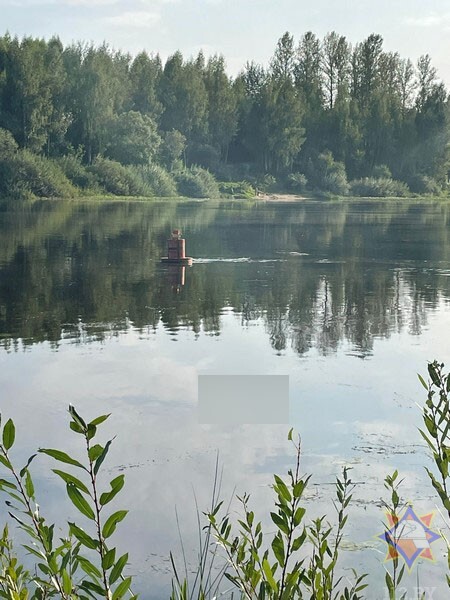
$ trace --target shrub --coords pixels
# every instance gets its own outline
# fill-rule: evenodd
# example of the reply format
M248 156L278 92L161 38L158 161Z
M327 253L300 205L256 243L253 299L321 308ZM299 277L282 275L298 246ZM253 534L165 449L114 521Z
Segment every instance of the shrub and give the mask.
M246 181L240 182L223 182L219 184L219 189L222 194L228 197L230 196L234 198L243 199L249 199L254 198L256 193L254 187L250 183Z
M411 191L415 193L422 194L438 195L442 193L442 188L437 181L426 175L418 174L413 176L408 180L408 184Z
M297 172L295 173L291 173L288 177L288 183L287 181L288 186L291 190L296 192L300 192L300 193L305 191L308 183L306 176L302 173Z
M140 179L143 186L147 189L147 193L144 195L160 197L173 197L177 196L177 189L175 181L172 175L166 171L163 167L155 164L149 164L151 165L139 166L130 168Z
M119 196L133 196L146 195L149 189L145 185L141 177L131 168L126 167L115 161L107 159L101 157L97 157L94 163L88 169L96 178L100 185L109 193Z
M95 189L98 185L96 177L86 166L82 164L79 157L72 155L67 155L56 160L56 161L68 179L76 186L84 190L90 189L95 191Z
M255 185L257 189L263 192L268 192L272 191L276 188L277 184L277 179L273 175L269 174L265 174L265 175L261 177L257 177L255 180Z
M34 154L26 150L22 150L11 156L0 158L0 195L8 197L16 197L20 198L31 197L70 197L78 195L78 191L69 180L56 162Z
M349 186L345 172L339 171L335 171L326 174L322 180L321 189L332 194L339 195L344 195L348 194Z
M0 157L10 156L14 154L18 149L18 145L16 141L10 131L6 130L7 129L0 128Z
M196 198L216 198L220 195L217 183L214 177L209 171L197 166L192 166L191 168L176 172L175 177L178 187L178 191L181 195Z
M398 181L391 178L372 178L368 177L352 181L350 184L351 194L356 196L369 197L404 197L409 195L409 187L403 182Z
M372 173L372 177L376 178L377 179L381 178L386 179L384 178L391 179L392 175L391 171L387 165L383 164L379 165L377 165L373 168Z
M341 162L335 161L331 151L326 151L318 155L315 161L308 164L307 174L310 182L317 188L322 191L338 195L347 195L349 188L345 169L345 165Z

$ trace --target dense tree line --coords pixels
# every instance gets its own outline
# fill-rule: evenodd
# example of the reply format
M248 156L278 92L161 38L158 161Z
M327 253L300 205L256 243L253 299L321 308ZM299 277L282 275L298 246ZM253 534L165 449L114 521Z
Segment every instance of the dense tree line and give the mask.
M427 54L415 64L396 53L384 51L382 37L374 34L354 46L334 31L320 39L309 31L297 43L288 32L281 37L268 67L248 62L235 79L229 76L222 56L185 58L178 51L163 63L159 56L143 52L134 57L104 45L99 47L79 43L64 47L59 39L11 38L7 33L0 41L0 194L17 184L17 171L36 176L42 169L42 157L52 160L53 178L58 168L69 181L58 191L69 193L73 188L104 189L103 180L116 182L109 191L116 193L171 195L181 188L203 196L218 191L200 168L185 170L192 165L205 168L222 181L247 179L260 186L277 180L297 191L306 187L342 194L350 191L364 195L405 195L408 191L436 193L447 184L449 164L449 117L448 94ZM40 180L31 191L45 196ZM167 179L167 170L175 175Z

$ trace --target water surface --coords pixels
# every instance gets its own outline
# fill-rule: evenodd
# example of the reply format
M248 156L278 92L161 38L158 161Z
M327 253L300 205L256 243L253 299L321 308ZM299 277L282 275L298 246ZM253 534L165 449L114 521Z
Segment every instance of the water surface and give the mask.
M382 530L383 477L398 467L404 479L403 497L424 513L434 509L437 502L422 470L429 462L417 431L423 395L415 373L426 371L426 361L436 357L450 364L450 205L445 203L377 201L309 202L296 203L171 202L133 203L43 202L26 205L4 205L0 214L0 370L1 411L16 420L20 442L17 458L22 459L38 446L60 447L77 454L77 438L68 434L66 408L71 402L87 417L112 411L104 436L117 434L106 474L127 473L127 490L121 502L132 510L119 535L119 544L130 551L133 571L145 599L166 598L170 575L169 550L179 550L175 514L176 506L189 558L194 563L196 522L194 492L201 509L209 504L217 449L224 467L223 496L229 496L234 489L251 492L255 507L269 506L271 473L287 470L295 458L286 440L288 426L242 426L236 428L198 425L196 412L197 374L286 374L290 375L291 423L302 435L304 471L314 473L307 500L311 515L331 513L332 482L344 464L350 465L357 488L342 563L369 572L374 591L367 598L382 598L384 547L374 539ZM56 519L73 509L65 503L59 482L49 475L49 463L40 459L35 468L43 508ZM194 265L190 268L169 268L159 263L171 228L182 228ZM420 579L442 591L439 566L424 562L419 567ZM443 544L434 544L436 557L443 557ZM416 585L416 571L406 581L409 587Z

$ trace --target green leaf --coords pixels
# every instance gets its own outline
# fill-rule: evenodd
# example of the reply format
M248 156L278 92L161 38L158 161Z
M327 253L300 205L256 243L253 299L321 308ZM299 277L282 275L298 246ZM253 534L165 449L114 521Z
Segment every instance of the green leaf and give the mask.
M96 459L94 467L94 473L95 475L99 472L100 467L104 460L109 450L109 448L113 440L109 440L105 446L102 452L98 458Z
M277 560L281 568L284 564L285 560L285 552L284 547L283 540L280 534L277 534L274 538L272 542L272 549Z
M100 596L100 597L105 598L106 592L104 588L98 584L95 583L91 581L90 581L85 580L81 583L80 588L89 592L94 592ZM92 594L89 595L92 597Z
M78 479L74 476L68 473L55 469L51 470L60 477L67 483L71 483L75 485L79 490L89 495L89 491L85 484Z
M296 526L297 527L301 522L306 511L305 508L301 507L300 507L295 511L294 518L294 526Z
M106 552L102 560L102 566L104 570L109 570L112 566L114 564L115 558L116 550L117 549L113 548L112 549Z
M23 477L29 466L34 459L37 455L38 454L33 454L28 460L25 466L21 469L20 473L20 477Z
M97 429L96 427L90 424L87 427L86 435L89 440L93 439L95 437Z
M100 503L102 506L108 503L113 500L113 498L117 495L124 485L124 475L122 474L114 479L110 482L111 490L100 495Z
M102 579L102 575L99 569L86 558L78 555L76 559L80 565L83 571L91 577L98 584L98 580Z
M15 439L15 427L12 419L9 419L5 425L3 431L3 435L2 437L3 445L7 451L13 446Z
M394 584L392 578L388 572L386 570L385 580L388 590L390 593L393 592L394 588Z
M12 466L10 462L7 458L2 455L0 455L0 463L4 465L8 470L12 470Z
M293 428L291 428L288 433L288 440L291 441L292 441L293 437Z
M16 486L12 483L4 479L0 479L0 489L3 487L11 488L12 489L17 490Z
M104 449L100 444L95 444L90 448L88 453L89 457L89 459L93 462L101 455Z
M88 548L93 549L97 549L99 542L91 537L82 529L75 524L76 523L69 522L70 530L71 534L73 534L82 544Z
M263 561L262 565L265 576L268 583L275 594L279 593L278 592L278 587L273 575L270 565L266 557Z
M70 427L70 429L79 434L83 434L84 436L84 431L82 427L76 422L75 421L71 421L69 425Z
M423 378L419 373L418 376L420 382L424 388L428 391L428 386Z
M124 596L124 595L128 590L131 584L132 578L128 577L122 581L117 587L112 596L112 600L118 600Z
M273 522L274 522L281 531L287 535L289 535L289 527L287 523L277 514L273 512L270 513Z
M276 482L276 487L283 498L289 502L291 501L292 497L290 492L287 487L285 483L279 476L275 475L274 474L274 478Z
M62 574L62 582L63 590L65 594L70 594L72 590L72 584L71 579L69 575L66 570L67 569L63 569Z
M69 482L66 486L68 495L71 500L78 510L87 517L92 520L95 520L95 515L93 510L85 498L74 484Z
M104 525L102 530L102 534L105 539L109 537L115 531L117 524L123 520L127 516L128 511L124 510L120 510L112 514L106 521Z
M128 560L128 553L120 557L116 563L111 571L109 578L109 583L110 585L114 583L120 577L123 570Z
M103 415L96 418L89 423L89 425L97 426L107 420L111 414L110 412L109 414Z
M25 482L25 489L27 494L29 498L34 498L34 487L32 479L29 471L27 470L26 469Z
M39 449L39 452L47 455L61 462L75 466L87 470L80 462L72 458L67 454L59 450L51 449Z
M73 405L69 404L69 412L74 421L84 430L86 427L86 423L78 413Z

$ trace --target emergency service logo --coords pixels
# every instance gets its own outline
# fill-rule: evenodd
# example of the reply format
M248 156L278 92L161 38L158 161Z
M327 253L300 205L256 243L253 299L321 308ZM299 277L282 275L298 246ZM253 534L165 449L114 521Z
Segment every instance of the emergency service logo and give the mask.
M402 557L409 571L411 570L415 562L418 558L422 558L433 561L431 544L442 537L430 528L434 516L434 512L419 517L414 511L412 506L408 506L402 516L395 519L392 514L386 512L386 517L388 522L385 532L377 536L377 537L388 544L386 561Z

